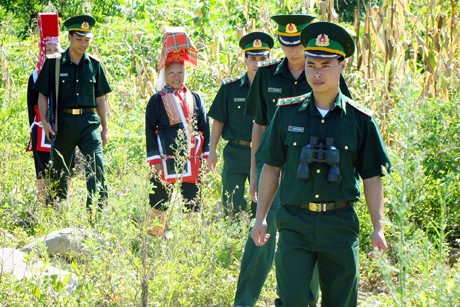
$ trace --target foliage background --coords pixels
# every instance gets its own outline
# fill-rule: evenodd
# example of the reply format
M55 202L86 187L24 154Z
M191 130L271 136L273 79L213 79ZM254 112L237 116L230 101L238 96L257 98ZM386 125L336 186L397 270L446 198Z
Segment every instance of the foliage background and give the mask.
M19 282L0 271L0 305L132 305L179 306L231 306L242 252L249 229L249 215L244 214L232 220L223 217L220 201L221 180L218 173L207 174L202 187L205 201L203 215L193 216L180 214L180 198L175 197L169 220L169 239L153 240L145 235L148 192L148 169L145 164L144 133L144 112L147 101L154 92L155 72L163 26L184 25L200 51L199 68L189 72L188 81L190 88L199 92L209 107L222 79L243 72L241 54L237 43L239 34L259 28L273 34L275 29L269 16L281 13L316 13L320 19L341 21L355 35L358 53L348 63L346 79L356 100L374 110L392 158L394 173L384 178L389 251L375 261L367 259L371 226L364 202L357 206L361 221L361 271L360 304L372 306L381 305L456 306L460 300L459 267L449 262L449 254L459 247L460 227L460 171L459 62L458 1L431 0L269 1L218 0L190 1L147 1L143 0L95 1L61 0L52 2L63 19L79 13L89 12L98 19L95 38L90 51L101 59L114 91L110 96L109 145L104 151L110 190L110 202L95 225L90 224L84 207L85 187L81 172L74 178L70 198L57 209L42 206L36 197L33 160L24 150L28 140L26 101L27 80L37 60L37 43L36 14L48 5L48 1L0 0L1 29L0 36L0 152L0 225L1 247L20 248L40 236L64 227L80 227L98 235L87 240L89 255L67 259L48 257L39 252L30 254L30 261L39 258L75 274L81 283L72 295L63 294L63 281L34 278ZM258 305L271 305L276 295L275 276L271 272ZM66 47L66 32L61 32L61 44ZM273 57L282 55L278 48Z

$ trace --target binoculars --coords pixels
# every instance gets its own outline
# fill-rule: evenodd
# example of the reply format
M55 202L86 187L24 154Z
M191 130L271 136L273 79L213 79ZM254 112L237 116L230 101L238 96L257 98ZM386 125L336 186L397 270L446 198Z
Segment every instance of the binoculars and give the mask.
M300 163L297 172L297 178L302 179L308 180L311 176L310 165L312 163L324 163L330 166L327 175L327 180L330 182L337 182L341 179L339 166L340 160L340 153L338 149L333 145L333 138L326 138L326 144L318 143L318 137L310 137L310 143L303 147L301 152L300 159Z

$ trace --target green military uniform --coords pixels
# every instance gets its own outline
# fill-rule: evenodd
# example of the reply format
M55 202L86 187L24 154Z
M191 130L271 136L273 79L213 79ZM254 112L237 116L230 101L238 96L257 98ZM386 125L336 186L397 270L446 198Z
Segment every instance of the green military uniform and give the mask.
M377 126L369 111L339 92L335 102L324 119L314 104L312 92L294 98L280 99L278 108L267 130L257 153L257 158L266 164L282 168L281 182L278 191L282 206L276 218L279 234L278 249L276 257L278 288L280 299L277 303L282 306L304 306L312 301L307 292L313 275L313 269L317 263L321 282L322 306L357 306L358 256L358 239L359 223L352 204L360 198L359 177L364 179L383 175L382 166L388 166L390 162ZM329 27L330 23L320 22L306 27L301 36L312 37L316 32L329 34L327 41L343 34L336 25ZM318 51L328 57L327 43L321 42L322 46L313 47L310 52ZM347 45L343 57L349 54L349 49L354 46ZM319 154L325 154L325 158L320 158Z
M270 122L275 112L277 99L281 98L295 96L303 94L310 90L304 72L296 79L291 73L288 67L288 58L283 58L260 63L249 92L247 100L246 113L254 118L254 122L266 127ZM235 298L235 305L248 306L254 306L259 296L268 274L271 269L275 252L276 240L270 240L263 246L257 247L249 236L243 253ZM300 31L316 16L308 15L278 15L272 17L278 24L278 39L283 46L300 46ZM276 227L273 221L280 206L278 192L273 201L267 220L269 228L267 232L276 239ZM259 177L263 164L260 160L256 159L256 186L258 186ZM313 293L317 294L318 284L316 281L311 294L313 302L315 299ZM285 28L290 24L290 29Z
M225 80L218 92L208 113L209 116L224 123L222 134L222 138L228 141L223 151L223 155L224 163L222 173L222 180L223 190L222 201L227 213L231 212L235 213L246 209L247 203L244 196L245 192L245 183L249 178L251 155L251 150L250 146L252 129L252 117L245 115L246 99L250 86L247 74L241 76Z
M222 196L222 201L226 214L232 213L232 215L246 209L247 202L244 196L246 189L246 183L249 179L250 172L251 152L250 148L253 122L252 117L244 114L246 107L246 100L250 87L250 83L248 73L240 76L226 79L223 83L216 96L208 113L208 115L214 119L223 123L222 138L228 141L223 152L223 157L224 163L222 173L222 183L223 187ZM244 52L246 57L251 56L268 56L270 51L274 44L273 38L269 35L263 32L252 32L240 38L239 45ZM255 214L255 204L253 204L251 209Z
M271 121L276 109L276 103L279 98L297 96L307 92L311 90L306 80L304 71L296 80L292 75L287 66L288 62L287 58L283 58L262 63L257 72L248 95L248 101L246 110L246 114L254 116L254 122L260 125L268 126ZM243 302L249 306L253 306L256 302L268 274L271 269L275 253L276 244L276 240L269 240L265 245L257 247L249 236L248 238L241 263L241 268L238 282L235 302ZM267 218L268 230L272 238L276 238L277 229L274 220L280 206L279 194L277 192L271 204L270 212ZM264 163L256 157L256 186L259 186L260 173ZM314 288L318 290L318 282Z
M61 59L52 60L47 59L33 89L49 97L54 90L55 82L55 65L58 60L60 66L59 77L59 85L57 117L57 132L52 150L53 166L51 173L52 179L59 181L57 195L61 199L65 199L67 194L67 180L70 172L69 167L77 145L86 159L85 167L88 193L87 206L92 203L92 199L98 192L101 199L105 199L107 195L102 158L102 144L100 132L100 126L101 120L96 111L97 105L96 98L103 96L111 91L102 66L98 60L84 53L78 65L71 61L68 49L61 54ZM71 31L76 31L78 35L92 37L91 29L95 22L94 18L88 15L80 15L68 19L64 25Z

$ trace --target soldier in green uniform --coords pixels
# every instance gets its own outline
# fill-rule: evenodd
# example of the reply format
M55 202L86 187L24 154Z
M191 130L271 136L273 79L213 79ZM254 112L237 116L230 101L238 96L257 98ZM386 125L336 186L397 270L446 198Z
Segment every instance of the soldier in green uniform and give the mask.
M353 204L360 199L359 176L363 179L364 193L374 229L372 236L372 248L383 251L387 248L383 228L383 190L381 177L384 173L384 168L390 169L390 162L377 125L370 111L343 94L339 87L340 76L345 66L345 58L352 55L355 49L353 40L346 30L335 24L327 22L315 22L302 29L301 40L306 49L305 68L306 78L313 91L293 98L278 99L278 108L265 134L256 157L265 163L260 177L258 206L255 225L251 235L256 245L261 246L275 239L266 230L273 221L267 219L271 202L278 189L282 205L276 217L279 236L276 263L279 299L276 306L305 306L311 302L308 293L315 265L318 269L322 296L322 306L357 306L359 244L358 239L359 223Z
M247 97L246 114L254 118L254 122L252 134L250 184L250 194L253 201L257 202L256 191L256 182L263 164L255 161L255 153L259 146L261 138L275 111L277 98L296 96L308 92L309 88L304 75L304 48L300 42L300 31L314 19L314 15L276 15L271 18L278 24L278 40L284 53L285 57L283 58L260 63ZM234 302L235 306L254 306L259 296L264 283L272 266L275 250L275 240L262 247L256 247L253 241L248 235L241 263L241 267ZM280 203L275 199L269 217L273 221ZM270 223L269 233L276 235L276 227L274 223ZM311 294L313 302L315 300L313 293L317 293L318 286L317 282Z
M54 138L54 144L51 152L53 165L50 171L51 180L58 182L56 195L58 199L65 199L67 195L67 183L70 173L69 166L77 145L86 159L85 167L88 193L87 202L88 209L98 195L100 207L106 199L107 195L102 158L102 148L106 145L108 129L106 115L106 102L105 95L111 91L100 61L85 53L93 34L92 29L96 21L91 15L77 15L63 22L68 31L69 48L52 59L48 58L45 62L42 70L34 86L34 90L40 93L38 104L43 126L48 139ZM57 96L57 110L50 110L55 116L55 123L53 128L47 118L48 98L51 94ZM60 64L57 68L56 63Z
M249 178L251 155L251 149L252 117L245 115L246 99L251 84L257 71L259 62L269 60L270 51L274 44L273 37L263 32L252 32L240 38L239 45L245 53L244 63L247 70L245 74L224 80L222 85L213 102L208 115L214 119L212 128L208 166L214 172L217 160L216 150L220 137L228 141L223 152L224 163L222 173L222 181L223 189L222 202L226 214L232 215L246 209L247 203L244 196L246 182ZM251 207L252 214L255 215L255 202Z

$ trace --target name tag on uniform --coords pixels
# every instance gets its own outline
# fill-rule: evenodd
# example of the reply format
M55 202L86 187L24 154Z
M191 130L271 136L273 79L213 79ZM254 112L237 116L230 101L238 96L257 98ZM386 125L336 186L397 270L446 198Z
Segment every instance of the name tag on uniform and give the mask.
M68 73L60 73L60 77L68 77Z
M246 98L234 98L234 102L245 102L246 100Z
M282 93L282 88L278 88L268 87L268 92L271 93Z
M303 133L304 131L304 127L292 126L288 126L288 131L290 132L294 132Z

